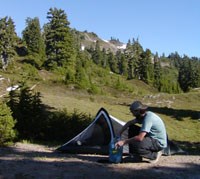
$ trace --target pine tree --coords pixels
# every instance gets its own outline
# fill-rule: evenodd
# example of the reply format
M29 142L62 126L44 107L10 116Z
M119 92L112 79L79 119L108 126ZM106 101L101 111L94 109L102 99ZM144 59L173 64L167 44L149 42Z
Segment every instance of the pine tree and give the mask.
M8 104L12 111L12 116L16 119L16 123L15 128L17 131L19 135L17 136L21 139L40 139L44 136L45 126L48 125L47 121L47 117L45 111L45 106L42 104L41 97L40 93L37 93L33 94L31 90L25 85L27 84L22 84L21 86L21 90L16 93L10 93L10 99L8 103L6 104Z
M161 84L162 74L160 62L158 56L157 52L156 55L154 57L154 85L160 92L161 86Z
M196 88L200 86L200 61L198 59L194 58L190 59L189 67L190 69L190 76L191 86L192 88Z
M124 50L125 57L127 60L127 72L128 76L127 74L127 79L133 79L133 70L134 72L133 65L133 58L134 54L133 56L131 41L129 40L126 47L125 52Z
M86 52L82 52L80 51L77 56L76 65L75 70L76 68L75 78L75 82L78 86L80 88L85 88L89 87L89 78L86 72L87 68L87 57L85 53Z
M9 93L9 99L7 103L8 107L11 109L13 118L16 119L17 119L18 114L18 110L17 110L19 102L19 91L17 90L11 90Z
M92 58L95 64L100 65L102 64L103 58L103 54L100 48L100 43L101 42L97 41L95 47L95 49L92 55Z
M151 52L149 49L146 49L146 51L142 53L140 62L138 66L139 70L139 75L141 80L148 84L152 82L153 80L153 66L151 60L152 57Z
M54 9L50 8L49 12L47 14L47 18L50 22L46 24L45 29L46 50L47 57L46 66L48 68L53 69L57 67L63 67L67 69L69 74L70 72L72 76L75 72L75 63L76 55L74 45L73 35L72 34L69 27L69 21L67 20L67 16L65 12L63 10L55 8Z
M45 60L46 56L45 51L45 47L44 40L42 36L39 19L38 18L30 19L32 18L27 18L26 21L26 25L27 25L25 29L22 33L23 35L23 39L26 43L28 51L29 59L30 63L39 68L40 67L42 66Z
M170 61L171 66L174 67L179 68L181 63L181 59L182 60L179 54L177 53L179 52L174 52L176 53L171 53L168 58Z
M199 66L200 67L198 60L196 61L192 60L188 57L185 55L182 60L182 62L179 69L178 77L178 81L182 90L185 92L187 92L192 88L199 87L199 82L200 76L199 72L200 70Z
M139 69L139 65L141 62L141 56L143 52L143 49L141 45L140 44L138 38L137 40L133 39L132 49L133 51L133 56L134 54L133 58L133 62L134 74L134 78L140 79L138 78L140 78Z
M15 121L12 116L10 108L4 103L0 102L0 108L1 106L0 115L0 145L2 145L6 144L6 143L11 141L16 137L16 133L14 129L15 123Z
M108 60L107 57L108 59L107 55L106 50L107 49L103 48L102 53L102 57L101 66L104 68L108 68Z
M2 59L2 66L4 70L5 70L9 63L11 63L15 55L16 55L15 48L17 44L17 36L15 32L15 28L13 20L9 17L9 19L7 16L1 19L0 20L0 55Z
M141 45L140 44L138 38L136 41L134 38L132 44L129 39L129 42L127 44L127 49L126 47L125 54L126 58L128 61L128 79L130 79L134 78L138 79L140 78L139 71L139 66L141 58L142 52L143 54L143 49Z
M120 75L127 75L127 61L124 54L122 53L120 52L122 51L117 51L116 56L118 66L118 70Z
M117 62L115 56L112 52L109 52L108 55L108 63L111 71L115 73L118 73Z

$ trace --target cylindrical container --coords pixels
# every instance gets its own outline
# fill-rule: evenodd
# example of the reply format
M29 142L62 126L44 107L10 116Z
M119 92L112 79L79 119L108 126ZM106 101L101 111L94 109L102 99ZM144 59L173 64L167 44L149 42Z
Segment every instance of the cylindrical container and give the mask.
M120 163L122 159L123 147L119 147L117 148L115 147L115 143L121 139L119 138L115 138L112 140L111 141L109 145L109 162L114 163Z

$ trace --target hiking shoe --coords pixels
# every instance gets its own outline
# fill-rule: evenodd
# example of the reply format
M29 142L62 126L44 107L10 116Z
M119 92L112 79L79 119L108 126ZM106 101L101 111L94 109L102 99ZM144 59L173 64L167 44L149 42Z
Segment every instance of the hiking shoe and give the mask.
M147 162L154 164L158 162L162 154L162 151L158 151L160 152L157 152L157 156L156 159L152 160L150 160Z
M134 155L133 155L123 158L123 163L130 163L128 162L132 163L130 162L134 163L138 163L143 161L143 158L140 156Z

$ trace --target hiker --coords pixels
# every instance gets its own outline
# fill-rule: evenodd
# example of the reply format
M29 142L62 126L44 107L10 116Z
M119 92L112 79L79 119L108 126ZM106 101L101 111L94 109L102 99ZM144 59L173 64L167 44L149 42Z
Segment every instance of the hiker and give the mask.
M156 163L159 159L162 154L162 149L163 149L168 146L167 145L167 138L165 125L160 117L154 113L150 111L147 111L148 106L144 105L139 101L135 101L131 104L130 109L131 113L135 116L135 119L128 121L122 128L119 133L119 137L128 127L128 139L118 141L115 145L117 147L123 146L127 144L129 145L129 152L132 156L133 160L142 161L142 158L146 158L147 161L151 163ZM141 124L141 128L137 125L134 124Z

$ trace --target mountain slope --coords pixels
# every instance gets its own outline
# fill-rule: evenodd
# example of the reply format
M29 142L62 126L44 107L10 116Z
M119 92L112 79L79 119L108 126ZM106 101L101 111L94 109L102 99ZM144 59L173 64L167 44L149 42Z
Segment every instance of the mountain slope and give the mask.
M102 50L103 48L107 50L109 50L114 53L115 53L119 50L122 50L126 48L126 44L123 43L118 40L119 39L104 40L98 37L95 33L91 32L83 31L85 32L79 32L79 36L81 40L81 46L82 50L86 48L95 47L97 41L99 41L99 43Z

